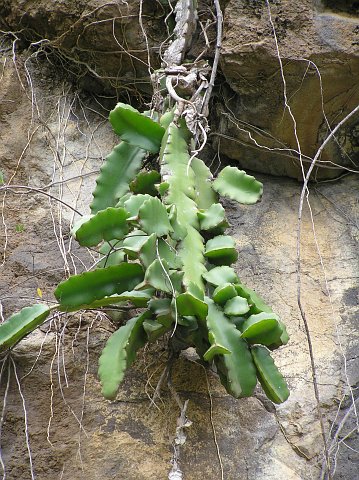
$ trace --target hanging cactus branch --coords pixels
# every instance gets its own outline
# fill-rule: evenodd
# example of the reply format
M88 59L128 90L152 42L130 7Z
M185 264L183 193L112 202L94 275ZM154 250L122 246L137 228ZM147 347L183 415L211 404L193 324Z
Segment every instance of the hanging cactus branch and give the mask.
M209 169L197 155L200 148L194 147L205 140L208 129L206 117L202 112L203 95L208 85L209 65L202 63L181 66L196 19L194 0L177 1L175 39L164 56L166 64L152 77L156 88L161 84L162 100L157 112L140 112L120 102L109 114L112 127L121 140L104 162L94 190L90 217L83 218L71 231L81 246L97 247L103 257L94 270L73 276L58 285L55 291L59 311L95 309L126 302L144 310L112 334L100 357L99 375L104 397L113 400L123 379L126 370L133 362L139 349L169 332L171 349L179 350L194 347L202 361L215 366L223 386L236 398L252 396L258 379L269 399L278 404L288 399L289 391L269 352L287 343L288 335L284 325L259 296L241 282L232 266L238 257L234 239L225 233L228 223L219 195L244 204L253 204L262 198L263 186L255 178L234 167L226 166L214 181ZM24 308L0 326L0 349L10 348L47 319L50 310L45 304ZM141 166L148 155L156 156L157 169L147 170ZM169 86L166 92L162 84Z

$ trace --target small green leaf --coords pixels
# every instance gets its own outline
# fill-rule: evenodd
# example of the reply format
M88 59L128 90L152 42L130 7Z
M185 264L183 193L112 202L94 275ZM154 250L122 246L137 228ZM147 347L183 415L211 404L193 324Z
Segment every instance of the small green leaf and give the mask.
M170 330L171 328L172 323L167 324L169 325L164 325L155 320L151 319L147 320L144 320L143 327L147 335L148 340L149 342L153 342Z
M124 207L125 202L130 199L133 195L133 193L132 192L128 192L126 193L120 197L118 201L115 206L118 207Z
M167 242L163 239L159 239L158 241L158 245L159 255L160 257L165 259L171 269L180 269L182 266L182 262L181 258L177 253L175 249Z
M268 343L261 342L257 342L260 343L264 344L271 350L273 350L280 347L280 346L285 345L287 344L289 340L289 336L285 327L284 323L279 320L278 323L278 327L280 335L278 340L278 336L274 335L278 333L275 329L272 339L268 337L266 338L267 342Z
M146 194L139 194L137 195L131 195L124 203L124 207L127 212L128 212L130 219L137 218L141 207L144 203L146 201L151 198L152 198L150 195Z
M140 225L143 231L150 235L154 233L158 237L166 236L174 230L170 224L166 208L162 203L157 197L151 197L145 201L139 210L138 216Z
M100 170L100 174L96 181L96 187L93 193L93 200L90 206L92 214L94 214L109 207L115 207L118 201L129 189L129 182L135 177L141 166L142 161L147 153L140 148L131 146L124 142L117 145L106 159Z
M152 196L156 196L158 192L156 188L155 189L155 184L159 183L161 178L159 172L154 170L150 171L140 172L136 177L130 184L130 190L136 194L148 194Z
M132 258L137 258L142 247L147 242L149 238L143 231L139 230L134 230L122 241L122 246L125 252Z
M240 282L235 285L238 295L242 296L242 297L246 298L251 308L250 312L254 314L263 312L272 313L272 308L265 304L264 300L253 290L244 285L244 284Z
M204 292L201 287L196 284L192 282L190 282L187 287L187 291L197 298L201 300L204 300Z
M218 304L222 306L229 300L234 297L237 296L237 292L234 285L231 283L226 283L224 284L220 284L214 291L212 297L214 301Z
M241 330L243 332L242 337L245 338L248 343L253 344L261 344L266 346L270 349L273 350L285 344L290 340L284 325L275 314L268 314L264 313L250 316L242 325ZM249 318L254 324L249 324ZM251 318L261 316L263 318ZM271 315L274 319L268 316ZM276 323L272 320L277 320Z
M76 220L72 226L71 230L70 231L71 236L75 237L76 235L77 230L85 223L86 223L93 218L93 215L83 215L83 216Z
M109 119L116 134L120 136L122 140L127 142L131 145L139 147L152 153L156 153L160 150L161 141L165 131L164 128L150 118L142 114L128 104L118 103L115 108L115 109L110 112Z
M118 265L123 262L125 258L125 254L123 250L115 250L121 246L121 242L118 240L116 240L112 242L107 242L102 245L99 249L99 253L105 257L101 259L101 261L97 264L97 268L103 268L115 265Z
M170 274L169 267L166 261L164 260L159 261L159 259L155 259L152 263L147 269L145 275L145 282L150 285L157 290L164 291L162 292L172 293Z
M5 179L4 174L0 169L0 185L2 185L5 183Z
M26 307L11 316L4 322L0 326L0 351L4 350L11 347L43 323L49 315L50 311L49 306L42 304L36 304L30 307Z
M150 266L157 257L156 245L157 243L157 237L154 233L149 236L145 237L148 239L142 244L139 254L139 257L141 262L144 266L146 268Z
M139 264L131 263L132 264L123 263L117 266L113 266L83 273L79 275L75 275L64 281L59 284L54 293L60 304L60 309L66 311L79 309L84 305L89 305L95 301L114 294L118 294L131 290L142 281L144 276L142 268Z
M208 362L211 362L216 355L222 355L231 354L232 352L223 346L218 344L212 344L208 350L207 350L203 356L203 359Z
M178 324L182 326L185 326L189 331L193 331L198 329L198 322L196 317L194 316L184 316L178 318Z
M209 259L210 262L217 265L230 265L236 261L238 257L238 252L236 251L234 239L230 236L219 235L207 241L205 249L204 256Z
M257 181L253 176L248 175L243 171L235 167L227 166L220 173L217 178L213 183L213 189L221 195L229 198L243 204L254 204L259 200L263 192L263 187L262 183Z
M110 207L106 209L98 212L89 220L81 225L75 232L76 240L83 246L89 247L98 245L103 240L109 241L115 239L122 239L129 231L127 220L128 215L125 209Z
M242 338L244 338L251 343L260 343L265 345L274 343L275 341L279 341L282 331L280 328L278 330L278 323L279 319L278 316L273 313L262 312L262 313L251 315L244 323L242 327Z
M216 267L209 271L203 274L202 276L206 281L208 283L212 285L217 286L221 285L225 283L234 283L238 282L238 277L233 268L226 266L219 266L221 267Z
M169 189L170 186L168 182L162 182L158 184L157 183L156 187L161 197L163 197Z
M175 270L170 270L170 277L174 291L180 294L183 290L183 283L184 273L183 271Z
M212 233L222 233L228 227L228 223L225 216L225 211L223 207L220 203L215 203L206 210L199 210L197 214L200 222L200 229L203 231L209 231Z
M267 349L261 346L254 346L251 350L252 356L256 367L258 380L261 384L264 391L269 399L276 404L280 404L287 400L290 394L286 383L283 377L276 366Z
M143 327L143 321L151 317L150 311L146 311L138 317L131 318L125 325L121 327L110 336L102 353L99 360L99 366L98 373L102 386L102 393L105 398L110 400L114 400L117 394L118 389L123 379L125 371L134 361L138 350L146 344L146 336Z
M250 309L250 308L246 299L242 297L238 296L235 297L227 301L224 308L224 313L229 316L238 316L246 314Z
M138 290L126 291L121 294L117 295L112 295L99 300L97 300L90 304L82 307L88 309L95 309L124 302L130 302L136 307L141 308L146 307L154 292L153 288L139 291Z
M160 125L166 129L167 129L170 124L173 120L174 118L174 109L171 110L166 112L161 116L160 121Z
M174 269L181 268L182 264L181 259L177 254L175 250L171 247L169 243L162 239L157 239L156 234L153 234L149 236L147 241L143 244L141 248L139 257L143 265L147 268L157 257L157 248L160 259L165 259L170 269Z
M178 311L180 315L185 316L195 316L203 320L206 318L208 311L208 307L205 302L201 300L188 291L184 293L179 295L176 299Z

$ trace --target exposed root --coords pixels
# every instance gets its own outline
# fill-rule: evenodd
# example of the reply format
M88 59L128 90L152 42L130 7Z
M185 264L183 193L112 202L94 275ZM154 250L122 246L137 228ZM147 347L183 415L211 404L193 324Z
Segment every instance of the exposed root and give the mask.
M11 375L10 366L10 360L8 354L2 361L0 373L0 385L2 384L3 376L6 367L7 365L7 377L5 389L3 398L3 402L1 415L0 422L0 462L3 473L3 480L6 480L7 473L5 463L3 458L2 449L2 431L5 418L7 404L10 382L10 373Z
M28 419L28 415L26 405L25 398L23 394L20 381L17 372L17 367L11 355L9 358L12 364L15 377L22 403L24 416L24 429L26 446L28 451L29 463L31 478L31 480L35 480L35 474L33 464L32 454L30 445L29 432Z
M172 395L175 399L180 409L180 414L177 420L176 434L174 439L173 446L173 454L171 462L172 466L171 470L168 476L168 480L182 480L183 474L179 466L180 452L180 446L184 445L186 441L186 436L185 429L191 426L192 422L188 418L186 415L189 400L187 400L182 404L176 392L171 384L169 382L169 387Z

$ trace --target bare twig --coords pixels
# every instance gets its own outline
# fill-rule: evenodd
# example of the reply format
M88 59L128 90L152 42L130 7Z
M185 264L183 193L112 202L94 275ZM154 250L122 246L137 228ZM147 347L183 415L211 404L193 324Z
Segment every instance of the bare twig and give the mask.
M212 68L211 75L202 106L201 111L202 114L207 117L208 115L208 106L215 82L218 66L220 54L221 47L222 43L223 19L222 11L220 5L219 0L213 0L215 6L216 12L217 30L217 34L215 50L215 54Z
M24 417L24 424L25 440L28 452L30 472L31 476L31 480L35 480L35 474L33 464L32 454L30 444L29 434L28 421L28 417L26 405L25 398L23 394L20 381L17 372L17 368L15 363L12 357L10 355L10 360L12 364L15 377L18 388L19 394L21 398L22 402Z
M168 383L175 358L174 352L170 349L170 351L166 366L163 370L159 379L153 395L151 401L152 404L155 405L155 400L160 397L160 393L162 386L166 381L167 385Z
M186 415L189 400L186 400L183 405L179 398L177 393L172 385L169 380L169 387L171 392L180 408L180 414L177 420L176 434L174 439L173 448L173 454L171 462L172 466L171 470L168 476L168 480L182 480L183 474L179 466L180 448L186 441L187 435L186 437L185 428L191 427L192 423Z
M148 39L143 23L143 0L140 0L139 12L139 16L138 17L140 26L143 36L145 40L147 55L148 69L149 77L151 77L152 70L151 65L150 52Z
M0 422L0 462L3 472L3 479L1 480L6 480L7 473L6 472L6 468L2 454L2 430L5 418L5 414L7 405L8 394L10 385L11 369L11 365L9 359L9 354L3 360L0 373L0 386L1 384L3 375L6 365L7 367L7 378L5 390L3 398L3 402L1 415Z
M62 204L79 215L83 217L83 214L73 207L62 200L40 189L33 187L22 185L4 185L0 187L0 191L4 190L5 191L10 192L14 194L21 194L21 192L17 192L13 190L16 189L22 190L20 189L26 190L44 195L51 199L52 199Z
M201 367L204 373L206 381L207 387L208 396L210 404L210 420L212 431L214 444L215 444L216 451L219 464L220 474L220 480L224 480L224 471L222 458L217 438L217 435L214 423L213 416L213 398L212 393L210 388L210 384L206 367L203 365L195 361L188 359L192 362L197 366Z

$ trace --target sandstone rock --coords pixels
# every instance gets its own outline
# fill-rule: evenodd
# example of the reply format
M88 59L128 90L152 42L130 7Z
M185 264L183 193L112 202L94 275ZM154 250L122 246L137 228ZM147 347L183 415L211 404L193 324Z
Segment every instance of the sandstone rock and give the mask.
M140 11L140 0L111 2L99 0L69 2L63 1L58 2L18 0L2 2L0 6L0 26L6 31L19 32L18 36L25 47L33 44L31 48L35 55L39 55L39 50L50 56L52 61L63 65L69 72L74 74L90 90L102 91L104 87L112 93L120 88L123 96L127 93L135 96L138 90L150 92L148 59L154 68L158 67L159 44L166 38L161 26L167 13L160 2L143 2L142 12L147 38L145 38L138 19Z
M221 53L221 69L231 90L224 89L216 110L217 126L212 129L220 151L231 159L236 159L242 167L273 174L302 178L298 157L297 133L303 162L306 167L329 131L359 103L357 80L359 73L359 20L356 2L335 2L306 0L299 2L270 2L271 16L276 32L286 85L286 97L296 124L284 103L284 86L266 2L249 0L239 2L230 0L226 2L223 47ZM358 114L338 132L336 140L332 140L321 156L320 168L315 169L313 178L335 177L342 171L338 165L357 170L358 154Z
M212 115L212 139L221 154L238 161L241 166L265 173L303 178L298 158L300 152L305 169L324 139L335 125L358 104L357 79L359 72L358 12L355 2L335 2L328 0L305 0L299 3L287 2L270 3L272 21L276 32L286 87L286 97L292 113L285 108L282 76L268 10L264 1L248 0L241 2L230 0L223 3L225 23L220 65L224 80L220 96ZM138 20L140 1L110 3L101 0L50 3L46 0L33 3L26 0L4 1L0 8L0 25L5 31L16 32L17 46L28 47L35 58L44 53L53 62L62 66L76 78L82 88L100 93L105 88L108 93L123 96L131 96L132 102L141 100L141 95L151 93L149 70L159 68L164 43L170 32L169 8L162 2L143 2L142 19L146 38ZM359 154L358 114L350 120L327 146L313 175L313 179L337 177L346 168L356 171ZM194 59L204 48L204 35L196 34L189 57ZM208 2L202 0L199 7L202 24L210 20ZM214 38L214 28L207 30L210 40ZM167 31L162 26L167 17Z

